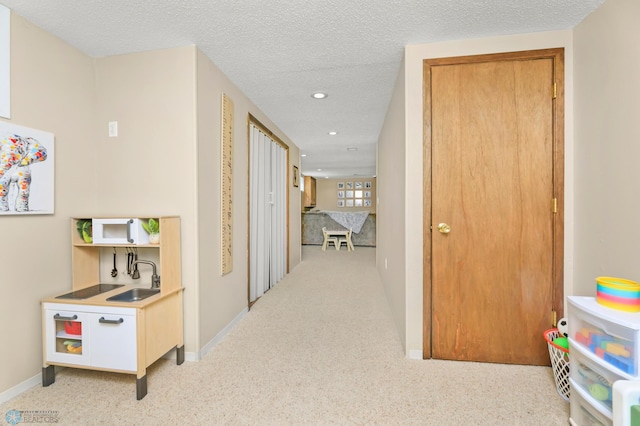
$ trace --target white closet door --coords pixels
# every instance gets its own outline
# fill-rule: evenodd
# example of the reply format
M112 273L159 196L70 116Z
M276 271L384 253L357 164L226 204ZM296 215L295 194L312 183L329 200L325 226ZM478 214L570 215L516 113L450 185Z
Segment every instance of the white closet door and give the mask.
M286 150L276 143L272 143L272 163L274 167L272 175L272 182L271 189L273 194L274 202L272 210L272 216L271 261L271 280L272 286L285 276L286 268L286 172L287 168L286 161Z
M286 173L287 169L286 158L286 150L256 127L251 124L250 129L250 285L250 300L254 301L281 279L286 272Z
M268 286L269 281L270 221L270 208L268 208L268 189L270 170L270 147L265 135L256 128L251 125L251 141L250 145L251 155L250 179L251 183L250 192L251 196L250 205L250 217L251 221L250 230L250 254L251 258L250 269L250 300L254 300L263 295Z

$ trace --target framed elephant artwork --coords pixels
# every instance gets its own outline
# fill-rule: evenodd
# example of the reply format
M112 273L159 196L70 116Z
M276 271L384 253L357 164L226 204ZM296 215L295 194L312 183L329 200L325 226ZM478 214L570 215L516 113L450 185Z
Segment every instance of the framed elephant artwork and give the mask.
M54 214L54 134L4 122L0 122L0 215Z

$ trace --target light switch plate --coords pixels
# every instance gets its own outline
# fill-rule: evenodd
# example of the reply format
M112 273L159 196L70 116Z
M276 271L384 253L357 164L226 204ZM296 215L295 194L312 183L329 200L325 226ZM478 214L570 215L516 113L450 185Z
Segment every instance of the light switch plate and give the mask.
M118 122L116 121L110 121L108 124L108 129L109 137L117 137L118 135Z

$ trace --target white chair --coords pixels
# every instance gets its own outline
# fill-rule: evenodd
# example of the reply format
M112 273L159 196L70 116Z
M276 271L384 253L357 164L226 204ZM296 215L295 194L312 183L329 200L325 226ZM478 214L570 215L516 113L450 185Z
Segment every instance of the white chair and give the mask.
M333 243L334 246L338 251L340 246L338 243L338 238L336 237L330 237L325 226L322 229L324 239L323 241L322 250L325 251L329 243Z
M352 234L352 228L350 228L349 231L345 237L338 238L338 250L344 243L347 247L348 251L353 251L354 249L351 238Z

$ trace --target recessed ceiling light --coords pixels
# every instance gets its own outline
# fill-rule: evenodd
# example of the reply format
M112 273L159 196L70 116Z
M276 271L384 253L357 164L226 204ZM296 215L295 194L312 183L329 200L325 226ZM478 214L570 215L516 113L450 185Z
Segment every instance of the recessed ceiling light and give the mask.
M319 172L323 170L319 168L319 169L316 170L319 171Z
M316 92L311 95L311 96L316 99L323 99L329 96L326 93L322 92Z
M301 154L301 157L305 157L308 155L304 154Z
M330 131L328 134L332 136L337 135L337 132L335 131Z
M356 147L347 147L347 151L356 151L359 149Z

